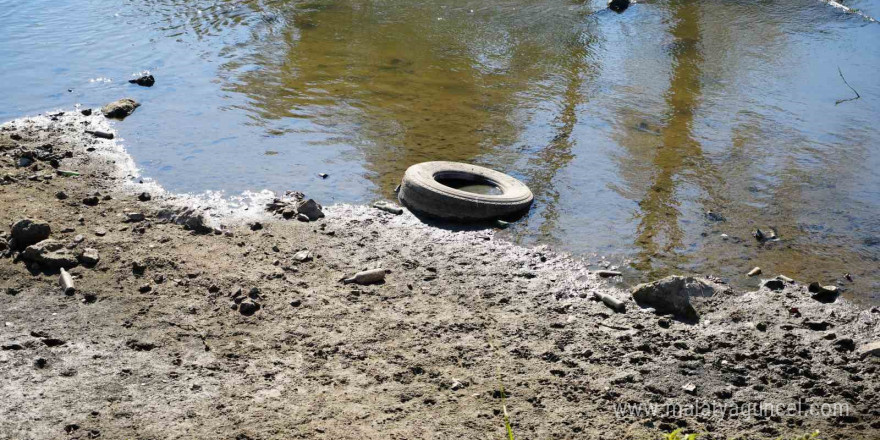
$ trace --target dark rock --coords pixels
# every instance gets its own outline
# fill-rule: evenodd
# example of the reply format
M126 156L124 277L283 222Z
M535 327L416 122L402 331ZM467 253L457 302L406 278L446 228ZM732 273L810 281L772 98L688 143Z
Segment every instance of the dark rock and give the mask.
M785 284L782 280L776 279L772 279L764 282L763 287L773 291L779 291L784 289Z
M297 203L296 208L297 213L306 215L310 221L314 221L324 217L325 216L320 205L312 199L308 199Z
M98 205L100 199L96 196L89 196L91 197L87 197L82 200L82 203L88 206L94 206Z
M43 369L47 367L48 366L48 362L46 359L42 358L37 358L34 362L33 364L35 368L39 369Z
M817 331L824 331L828 329L828 328L833 326L831 324L825 321L815 321L805 320L803 323L805 327L809 328L810 330Z
M156 348L156 345L153 343L140 341L132 339L126 342L126 346L136 351L150 351Z
M93 112L91 108L87 109L85 109L80 112L83 116L91 116Z
M115 137L113 133L101 131L93 130L86 130L85 133L90 134L95 137L103 139L109 139L107 140L114 139L114 136Z
M68 195L63 191L58 191L55 195L56 198L60 200L64 200L68 198Z
M123 119L132 113L141 105L132 99L126 98L109 103L102 108L102 112L106 117L111 118Z
M147 74L135 79L132 79L127 82L131 83L136 84L140 86L151 87L155 84L155 80L152 74Z
M150 201L151 199L151 195L147 192L142 192L142 193L138 195L138 200L141 201Z
M16 249L23 249L30 245L35 244L48 238L51 233L51 228L48 223L42 221L29 219L23 219L13 223L11 231L11 237L14 243Z
M263 227L262 223L258 222L254 222L250 225L250 229L253 231L255 231L263 229Z
M239 311L242 315L246 316L250 316L256 313L261 307L258 303L250 300L240 302L239 307Z
M694 320L700 319L690 301L691 297L712 297L715 293L715 288L707 280L691 277L671 276L651 283L641 284L635 287L632 292L633 299L642 307L650 307L655 309L656 313L664 315L669 313L679 319Z
M855 350L855 345L854 341L850 338L841 338L833 343L836 350L842 352L851 352Z
M146 217L143 213L135 212L130 212L125 214L128 222L139 222L144 221Z
M630 4L630 0L608 0L607 6L611 10L618 13L622 13L628 8Z
M836 301L839 296L839 289L835 286L822 286L817 282L813 282L808 285L808 291L813 294L811 298L822 303L832 303Z

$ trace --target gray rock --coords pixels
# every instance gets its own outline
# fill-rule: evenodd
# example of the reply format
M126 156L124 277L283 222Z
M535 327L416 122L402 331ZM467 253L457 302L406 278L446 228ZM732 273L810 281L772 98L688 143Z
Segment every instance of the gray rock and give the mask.
M651 283L640 284L633 289L632 294L633 298L639 306L655 308L655 313L663 315L670 314L680 319L693 320L698 320L699 316L690 301L692 297L711 297L716 293L716 289L709 281L693 277L671 276Z
M111 118L123 119L133 113L136 108L140 106L140 104L129 98L125 98L109 103L102 108L102 112L106 117Z
M880 339L860 346L857 351L861 358L865 358L869 356L880 357Z
M144 221L146 217L143 213L135 212L130 212L125 214L128 222L139 222Z
M311 260L312 258L311 252L308 250L302 250L293 255L293 259L299 262L306 262Z
M324 217L324 213L322 211L322 207L316 202L312 199L308 199L297 203L296 207L297 213L306 215L310 221L314 221Z
M309 221L309 217L307 215L303 214L298 214L297 216L297 220L304 222L308 222Z
M47 239L35 244L27 247L23 252L21 256L22 259L33 262L52 268L69 268L77 265L78 261L72 251L66 248L62 242L57 240Z
M48 223L42 221L29 219L22 219L13 224L11 232L11 236L15 243L16 249L22 249L28 246L39 242L48 238L51 233L51 228Z
M81 263L87 266L91 266L95 265L99 262L100 258L97 250L90 248L85 248L79 256L78 259Z

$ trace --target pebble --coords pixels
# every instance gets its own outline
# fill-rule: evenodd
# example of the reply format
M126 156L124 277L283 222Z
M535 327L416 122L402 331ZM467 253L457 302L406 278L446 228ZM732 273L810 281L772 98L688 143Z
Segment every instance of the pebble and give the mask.
M301 213L299 215L298 213L296 219L302 222L309 222L310 218L306 215Z
M105 229L101 228L97 228L94 232L96 236L102 237L106 235L107 233L107 231Z
M756 276L762 273L762 269L759 267L755 267L747 273L747 276L752 277Z
M608 270L599 270L595 273L599 276L603 278L622 276L622 273L618 271Z
M150 201L152 197L151 196L148 192L143 192L138 195L138 200L141 201Z
M64 200L68 198L68 195L63 191L58 191L55 195L56 198L60 200Z

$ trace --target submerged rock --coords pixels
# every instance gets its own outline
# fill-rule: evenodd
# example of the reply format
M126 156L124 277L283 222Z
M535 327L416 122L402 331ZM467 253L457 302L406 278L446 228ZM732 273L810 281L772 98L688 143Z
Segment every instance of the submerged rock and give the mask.
M102 108L102 112L106 117L111 118L123 119L133 113L140 104L129 98L124 98L117 101L112 102L106 105Z
M155 79L152 74L147 74L135 79L132 79L127 82L131 83L136 84L140 86L148 87L152 87L155 83Z
M630 0L608 0L607 6L611 10L618 13L621 13L627 9L630 5Z
M716 289L709 281L693 277L671 276L651 283L640 284L633 289L632 296L639 306L654 308L657 314L671 314L677 318L689 320L698 320L699 316L690 301L692 297L711 297L716 293Z

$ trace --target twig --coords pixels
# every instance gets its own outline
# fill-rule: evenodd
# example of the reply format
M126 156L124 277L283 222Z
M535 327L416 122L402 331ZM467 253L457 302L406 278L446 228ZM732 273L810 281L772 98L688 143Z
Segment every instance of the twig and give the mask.
M847 13L855 14L870 22L878 23L878 20L858 10L850 8L836 1L832 0L819 0L831 6L839 9Z
M848 83L843 74L839 66L838 67L838 71L840 76L845 84L855 93L855 97L844 99L837 100L834 105L837 105L844 102L856 100L860 98L860 94Z

